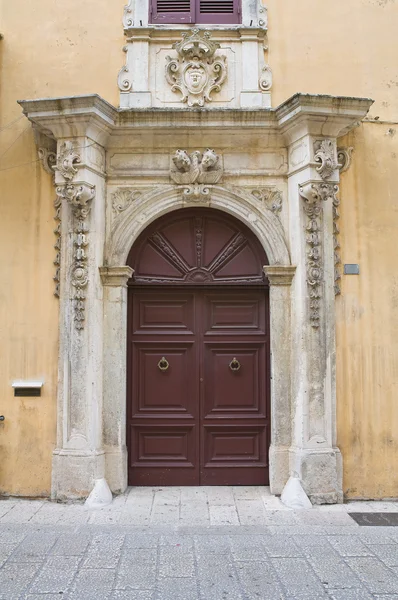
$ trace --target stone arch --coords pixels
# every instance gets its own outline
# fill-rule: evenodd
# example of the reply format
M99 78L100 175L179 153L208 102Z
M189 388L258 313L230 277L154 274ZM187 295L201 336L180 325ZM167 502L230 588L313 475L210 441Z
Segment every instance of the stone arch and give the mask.
M223 211L236 218L250 228L259 240L268 258L269 265L274 266L291 264L289 251L286 242L282 225L278 217L271 211L265 208L260 210L256 203L247 197L232 190L217 186L211 188L211 200L206 202L187 202L182 197L181 189L169 186L165 186L150 192L134 203L116 219L112 228L106 245L105 262L106 266L111 267L125 265L131 247L142 232L154 221L169 212L195 206L206 206Z

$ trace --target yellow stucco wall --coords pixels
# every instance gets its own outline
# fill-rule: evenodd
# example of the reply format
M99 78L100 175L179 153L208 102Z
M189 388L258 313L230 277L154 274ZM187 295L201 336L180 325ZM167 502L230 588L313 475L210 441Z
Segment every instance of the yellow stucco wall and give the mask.
M274 74L273 106L297 92L374 97L376 101L369 114L380 121L365 123L342 142L355 147L352 168L342 176L340 225L343 262L360 263L361 275L342 278L342 295L337 301L338 444L344 456L344 489L350 497L398 497L398 476L394 467L398 462L398 402L398 270L396 265L398 221L398 96L397 41L398 5L397 0L336 0L327 3L316 0L268 0L270 61ZM6 415L6 422L0 425L0 492L23 495L47 495L50 489L51 451L54 446L57 368L57 300L53 297L54 251L53 191L50 178L38 163L30 125L21 115L16 99L97 93L113 104L118 105L117 74L124 60L121 22L124 0L55 2L51 0L32 2L0 0L0 22L4 38L0 43L0 226L0 414ZM10 384L18 378L43 378L45 382L42 398L14 398Z

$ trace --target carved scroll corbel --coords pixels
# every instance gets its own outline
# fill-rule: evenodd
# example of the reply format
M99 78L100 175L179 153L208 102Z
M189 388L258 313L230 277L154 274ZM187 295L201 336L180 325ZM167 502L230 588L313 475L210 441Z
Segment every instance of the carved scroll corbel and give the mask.
M327 139L320 141L316 141L314 144L314 153L315 151L314 159L317 164L316 170L319 174L323 180L328 180L336 169L337 169L338 165L335 155L335 149L333 141L329 139Z

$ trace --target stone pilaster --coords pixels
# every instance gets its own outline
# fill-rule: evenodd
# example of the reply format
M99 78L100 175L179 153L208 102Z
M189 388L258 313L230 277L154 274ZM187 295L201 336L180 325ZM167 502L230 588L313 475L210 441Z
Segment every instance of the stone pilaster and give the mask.
M272 436L269 454L270 470L270 486L272 494L280 495L289 477L289 450L291 443L291 381L290 377L291 367L292 338L291 325L291 287L296 268L295 266L264 266L264 272L269 280L270 288L271 354L271 426Z
M104 346L104 396L103 407L104 421L103 425L106 469L106 477L111 490L116 493L123 492L127 486L126 414L126 363L127 321L127 283L133 274L133 270L127 266L119 267L101 267L100 272L103 285L104 317L104 338L107 342Z
M335 366L334 287L333 208L338 190L338 169L335 138L322 138L307 132L290 146L289 194L290 232L292 262L298 265L294 285L292 312L293 351L292 358L292 401L293 433L290 454L290 472L300 476L305 490L313 503L333 503L342 501L342 487L341 456L335 441Z
M60 336L57 446L54 450L52 496L57 499L87 496L92 490L95 480L105 476L105 459L102 437L102 351L103 329L101 286L98 268L103 262L103 250L105 230L105 151L91 136L81 135L58 140L57 161L55 168L55 182L61 210L60 313Z

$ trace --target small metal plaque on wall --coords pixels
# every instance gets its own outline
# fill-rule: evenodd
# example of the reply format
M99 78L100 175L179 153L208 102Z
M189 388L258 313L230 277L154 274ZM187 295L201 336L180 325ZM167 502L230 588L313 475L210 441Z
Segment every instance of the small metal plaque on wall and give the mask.
M344 274L349 275L359 275L360 271L359 266L359 264L344 264Z

